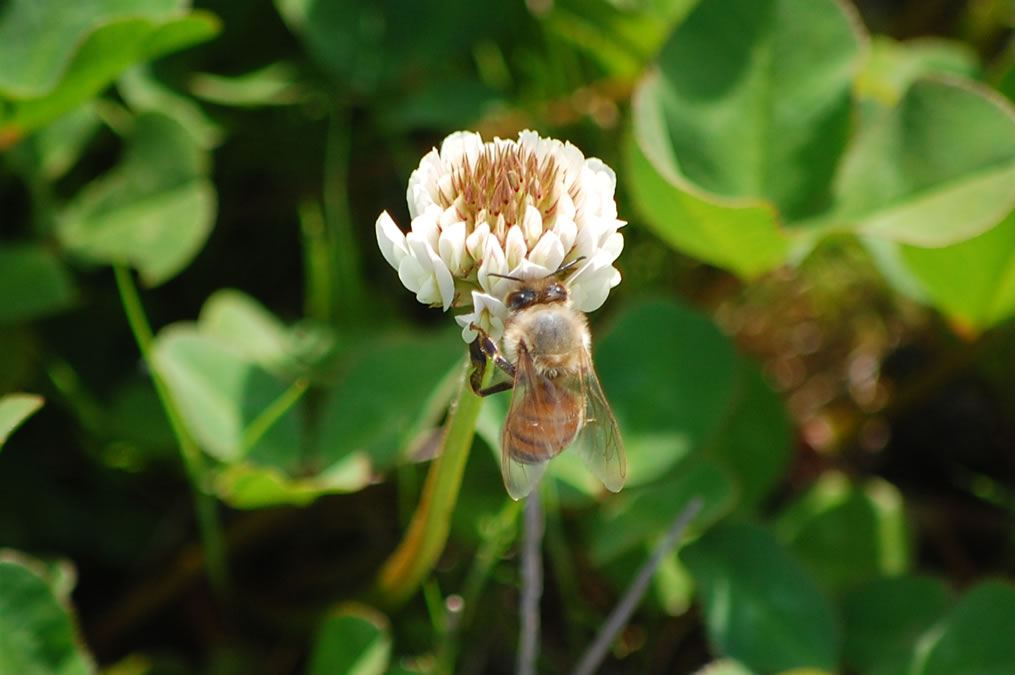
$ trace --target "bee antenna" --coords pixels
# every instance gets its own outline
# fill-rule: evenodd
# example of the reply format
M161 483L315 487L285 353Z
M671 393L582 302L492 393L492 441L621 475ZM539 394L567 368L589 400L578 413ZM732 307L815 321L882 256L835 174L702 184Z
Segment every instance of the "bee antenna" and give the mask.
M522 283L524 280L514 276L498 274L496 273L489 273L488 276L496 277L511 280Z
M570 269L576 265L580 262L586 259L586 256L579 256L579 257L561 266L553 272L547 275L547 278L558 275Z

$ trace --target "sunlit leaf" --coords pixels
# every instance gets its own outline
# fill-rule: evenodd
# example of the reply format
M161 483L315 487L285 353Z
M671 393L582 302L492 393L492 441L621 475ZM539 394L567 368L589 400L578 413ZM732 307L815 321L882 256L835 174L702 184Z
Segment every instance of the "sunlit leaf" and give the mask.
M754 277L785 262L794 242L783 225L823 211L831 201L831 182L851 126L851 81L860 67L864 35L844 5L833 0L701 0L669 38L659 56L658 67L641 80L633 98L634 139L627 145L629 183L636 202L655 232L669 244L701 260L730 270L743 277Z
M0 322L26 321L57 312L69 306L75 297L75 292L72 279L65 267L50 251L41 245L27 244L0 244Z
M291 357L292 349L288 329L282 322L255 299L239 291L231 289L219 289L204 302L198 321L200 331L205 335L219 339L223 343L235 349L251 360L271 370L284 363Z
M549 4L539 16L545 28L554 38L573 47L601 65L607 73L616 77L632 77L642 70L647 62L654 57L671 28L681 20L699 0L669 0L646 3L590 2L580 0L558 0Z
M156 338L154 353L155 365L165 379L172 395L190 431L207 452L223 462L233 462L242 459L283 469L293 469L300 465L302 446L302 427L296 410L289 407L250 448L246 434L252 423L286 392L286 386L259 366L215 340L202 335L192 327L180 324L163 329Z
M969 590L941 620L925 632L918 645L917 653L907 672L911 675L948 675L958 673L975 673L979 675L1007 675L1015 661L1015 642L1003 627L1015 625L1015 586L999 581L986 581Z
M877 675L892 675L905 672L921 634L942 615L949 603L951 594L943 581L929 576L899 576L876 579L847 591L842 599L842 610L844 637L843 646L845 662L857 671Z
M966 44L938 39L922 39L900 42L885 36L874 36L871 41L871 49L863 69L857 76L856 85L857 92L860 96L872 98L886 104L896 103L912 83L918 78L934 74L947 74L972 78L977 76L980 68L976 52Z
M744 665L733 660L723 659L709 664L697 671L696 670L694 675L754 675L754 672L745 667Z
M276 468L244 462L232 463L217 470L214 482L216 493L233 507L243 509L252 509L287 504L301 506L311 503L323 494L354 492L363 488L374 479L373 466L366 453L353 453L332 465L325 471L315 476L295 478Z
M670 37L659 56L658 83L652 95L657 99L674 167L691 183L712 194L728 198L763 199L775 206L789 220L820 210L828 201L828 187L850 128L852 78L859 69L863 37L844 5L832 0L702 0Z
M9 550L2 550L0 554L0 661L0 672L24 675L88 675L95 672L95 665L83 647L69 607L69 588L57 578L50 577L42 564Z
M458 373L466 351L458 333L443 333L439 335L407 340L380 341L367 347L351 361L348 369L336 383L323 405L321 424L317 434L315 461L324 466L330 466L359 451L365 451L381 471L397 461L412 439L411 435L432 398L452 370Z
M626 141L626 177L635 202L650 227L665 243L698 259L729 270L743 277L755 277L782 264L789 250L790 242L773 207L758 200L717 200L689 183L678 171L664 126L657 93L660 85L657 77L650 75L641 82L632 102L635 130L634 136Z
M887 482L873 479L862 485L853 485L844 475L826 471L801 498L787 507L778 517L776 527L778 533L798 557L825 586L839 588L880 576L905 572L909 565L909 546L902 497L896 488Z
M148 113L138 117L123 161L115 168L80 192L63 213L59 234L61 242L72 253L91 260L108 263L126 261L138 269L143 279L150 285L162 283L180 272L199 251L210 232L215 213L215 190L207 176L208 160L189 133L174 120L159 113Z
M221 141L223 134L222 128L204 113L195 101L173 90L157 79L147 65L139 65L125 71L118 80L117 88L135 112L161 112L172 118L188 130L201 148L210 149L218 145Z
M954 80L920 79L909 88L899 102L868 123L850 147L835 186L837 195L832 222L846 223L860 233L919 246L942 247L978 235L1000 222L1015 207L1015 110L976 84Z
M12 393L0 396L0 449L12 432L43 405L44 399L36 394Z
M766 529L742 523L726 523L711 529L701 539L682 550L681 558L693 573L704 612L709 638L721 653L762 672L768 672L808 666L832 670L837 666L840 637L832 609L827 599L801 566Z
M103 25L127 18L143 17L152 20L165 20L183 4L178 0L97 0L68 6L60 0L8 0L0 13L0 61L8 65L0 74L0 92L8 96L22 98L40 95L54 88L70 62L76 49L88 34Z
M922 290L943 313L969 329L982 330L1011 316L1015 311L1015 211L995 227L969 240L941 248L900 247L899 255L908 270L918 281Z
M380 675L386 672L391 653L392 641L387 620L383 615L369 607L358 605L344 605L325 618L317 632L312 651L308 675L332 675L340 673L351 675Z
M302 102L311 94L309 88L298 81L298 73L292 64L285 62L277 62L250 72L231 77L206 73L195 74L190 81L190 91L196 96L205 100L223 105L247 107L290 105Z
M18 65L4 68L0 81L0 97L8 99L0 117L0 139L10 140L63 115L101 91L129 66L208 39L218 31L218 21L208 13L187 11L178 0L102 0L97 3L81 3L69 8L57 0L15 0L7 4L0 16L0 62Z

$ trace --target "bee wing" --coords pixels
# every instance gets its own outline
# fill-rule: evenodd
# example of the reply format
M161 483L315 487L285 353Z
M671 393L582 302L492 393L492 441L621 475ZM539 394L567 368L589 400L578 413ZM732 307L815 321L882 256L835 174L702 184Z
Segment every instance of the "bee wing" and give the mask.
M502 439L501 458L502 477L508 493L515 501L526 496L532 491L545 471L547 461L560 452L566 444L559 440L565 436L568 443L573 435L567 436L566 428L576 429L580 421L572 419L560 405L561 392L556 389L554 384L538 373L525 347L519 349L511 402L505 421Z
M601 387L589 353L585 350L582 357L581 385L585 403L584 424L575 441L573 447L586 463L592 473L612 492L620 492L626 480L626 456L618 425Z
M528 496L536 486L546 470L547 462L543 461L533 464L527 464L519 462L510 457L502 451L502 473L505 486L510 497L516 501Z

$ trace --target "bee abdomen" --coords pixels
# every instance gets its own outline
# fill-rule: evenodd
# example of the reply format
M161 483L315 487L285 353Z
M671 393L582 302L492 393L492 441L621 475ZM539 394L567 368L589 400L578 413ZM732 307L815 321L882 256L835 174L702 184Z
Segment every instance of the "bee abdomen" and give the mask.
M512 457L522 463L531 464L547 461L561 452L573 441L579 429L581 418L578 406L578 398L571 392L561 392L560 399L553 406L539 405L528 401L509 418L505 431L505 441Z

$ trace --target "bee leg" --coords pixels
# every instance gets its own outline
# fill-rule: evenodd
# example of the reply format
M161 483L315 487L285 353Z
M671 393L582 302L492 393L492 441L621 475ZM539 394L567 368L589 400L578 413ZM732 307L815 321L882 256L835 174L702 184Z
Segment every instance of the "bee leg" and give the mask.
M513 381L504 381L488 387L476 390L474 387L475 393L479 396L483 397L509 390L513 388Z
M472 365L472 371L470 375L470 385L474 393L479 395L482 388L482 381L485 374L487 363L487 358L480 345L480 337L469 344L469 352Z
M470 376L470 384L474 392L481 397L507 390L512 388L515 374L515 366L503 357L496 343L484 329L472 323L471 328L481 334L470 345L470 356L474 369ZM482 382L488 359L509 376L512 381L499 383L482 389Z

